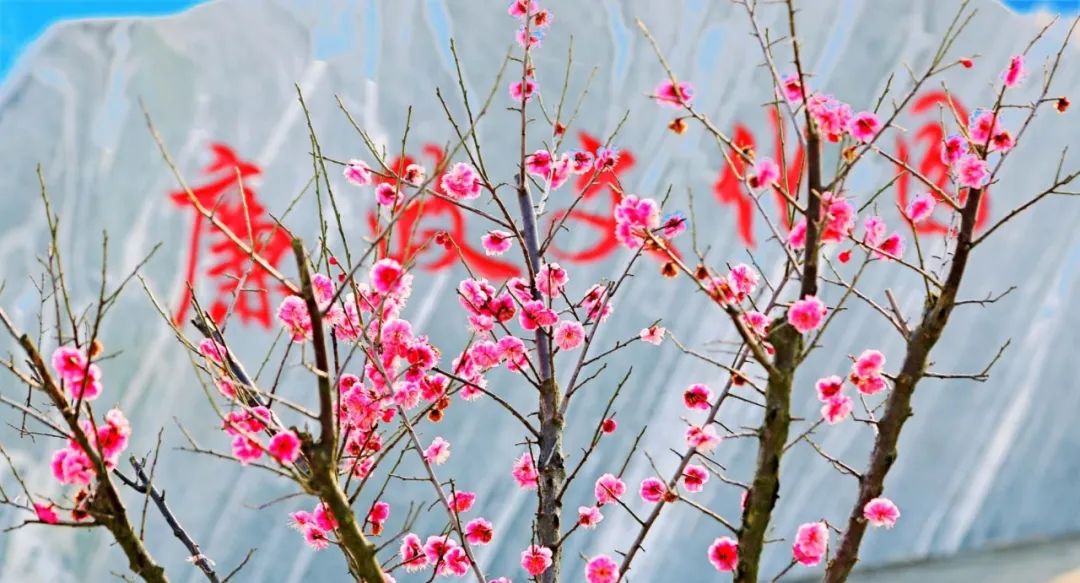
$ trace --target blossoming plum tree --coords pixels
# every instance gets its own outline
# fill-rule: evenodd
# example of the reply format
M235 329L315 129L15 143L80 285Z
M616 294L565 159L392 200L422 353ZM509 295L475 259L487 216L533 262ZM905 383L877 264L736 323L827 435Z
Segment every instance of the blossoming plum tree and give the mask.
M800 57L794 2L788 0L786 40L776 41L759 25L758 11L775 8L755 0L735 0L744 9L771 79L772 108L785 127L780 136L799 142L807 154L798 175L730 138L694 106L695 86L678 78L644 24L639 23L668 75L649 96L679 116L668 127L681 135L690 119L715 138L725 158L741 160L739 179L770 228L783 271L773 280L744 262L713 268L697 243L694 213L662 212L670 200L624 192L613 171L620 154L609 142L595 151L565 149L563 139L577 116L564 109L565 86L554 111L545 103L533 57L553 19L535 0L514 0L508 12L517 22L517 48L507 55L484 102L470 99L458 68L464 119L437 93L457 141L436 167L393 163L367 132L353 122L369 153L342 163L325 154L308 119L320 228L313 250L294 237L295 277L289 278L260 256L261 243L220 223L185 183L151 122L150 131L195 209L289 293L275 312L287 343L279 365L300 364L311 372L314 393L292 393L249 374L233 347L249 341L209 316L192 292L198 338L173 323L144 280L147 294L214 389L207 391L227 452L198 445L189 435L186 449L291 481L312 503L287 518L311 549L338 548L353 579L373 583L421 572L422 579L471 576L483 583L526 579L607 583L628 580L665 508L679 508L714 521L723 534L685 557L746 582L757 581L782 475L782 459L789 449L804 442L829 465L859 483L847 524L833 524L807 510L807 521L790 534L790 562L777 579L798 565L826 564L825 580L844 581L855 565L866 526L892 528L902 514L883 489L916 387L924 378L986 378L1000 350L981 373L966 375L930 371L929 358L956 307L973 302L958 296L973 251L1004 224L1048 196L1078 194L1066 189L1080 174L1059 169L1049 185L981 232L975 230L980 203L1039 111L1052 102L1063 112L1069 101L1049 94L1063 51L1048 63L1038 99L1026 105L1009 101L1010 91L1025 81L1026 51L1005 64L995 96L967 119L944 107L942 157L952 172L949 189L902 165L929 190L912 199L892 228L874 207L876 194L850 191L846 180L864 159L898 160L880 144L922 86L973 61L951 53L971 17L963 5L925 70L898 96L888 86L876 103L854 107L816 88ZM51 459L52 474L67 490L59 500L35 495L11 463L23 495L0 500L28 513L24 524L107 528L127 558L132 571L147 581L168 581L127 514L124 488L151 500L209 581L226 581L248 561L221 578L153 481L157 461L129 457L130 473L119 463L135 428L117 407L97 416L93 404L111 390L99 327L132 275L110 291L103 274L99 299L83 313L72 308L53 213L43 180L42 193L52 241L45 260L41 326L52 316L49 338L35 340L0 309L0 318L27 359L2 364L46 404L0 395L0 400L63 439ZM685 450L635 488L624 479L638 442L620 467L603 438L617 430L617 400L630 375L612 384L603 413L589 422L588 438L567 453L567 420L575 395L600 375L610 356L637 343L661 345L669 336L686 356L720 367L729 378L720 390L698 383L679 390L686 411ZM523 443L493 452L508 478L534 497L536 508L516 572L490 580L476 557L507 528L473 511L491 507L469 488L474 476L446 476L447 461L462 451L438 423L479 398L492 400L521 428ZM741 342L727 364L682 345L658 322L641 322L641 333L602 350L594 342L643 256L660 261L662 274L717 306L717 327L731 325ZM572 271L552 259L552 242L566 230L566 215L541 228L545 205L574 176L587 183L608 179L619 189L612 236L627 249L624 267L612 281L577 281ZM406 213L432 199L452 205L489 223L480 245L491 256L519 254L523 276L493 282L474 273L458 239L436 232L404 258L389 257L386 246ZM463 332L460 346L436 345L409 312L417 255L427 245L455 253L466 276L456 287L454 320ZM887 355L874 347L854 347L850 370L803 371L807 357L843 311L883 317L905 342L898 371L889 372ZM507 100L515 118L516 167L503 171L488 166L476 131L493 104ZM624 547L585 558L569 572L564 543L604 527L604 514L626 512L638 527ZM815 442L817 434L850 418L867 427L874 445L864 470L830 454ZM867 289L859 280L868 269L892 269L918 279L925 290L921 315L904 314L890 290ZM418 509L394 508L384 497L394 481L422 482L444 516L440 529L417 532ZM376 230L368 240L353 232L338 210L335 164L354 195L371 197ZM727 439L757 439L756 467L745 479L729 476L711 455ZM716 481L741 492L743 516L730 520L693 498ZM925 255L915 229L942 206L953 221L940 255ZM760 424L740 434L719 421L724 404L736 399L760 407ZM800 420L791 414L792 391L815 391L822 404L820 419ZM766 212L759 198L776 192L787 204L779 215ZM495 376L532 391L527 409ZM591 495L575 498L569 487L578 480L592 484ZM399 468L414 468L420 477L406 477ZM40 346L56 341L49 359ZM905 253L907 231L916 254ZM570 198L579 205L589 186ZM492 213L471 202L492 202Z

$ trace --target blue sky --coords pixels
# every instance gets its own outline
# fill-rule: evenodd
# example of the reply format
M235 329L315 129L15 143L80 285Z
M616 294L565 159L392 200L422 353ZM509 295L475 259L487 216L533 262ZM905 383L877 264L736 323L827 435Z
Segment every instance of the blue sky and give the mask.
M53 23L60 20L93 17L141 15L161 15L174 13L201 2L203 0L0 0L0 80L4 77L23 50ZM1070 14L1080 12L1080 0L1001 0L1018 11L1028 11L1041 9Z

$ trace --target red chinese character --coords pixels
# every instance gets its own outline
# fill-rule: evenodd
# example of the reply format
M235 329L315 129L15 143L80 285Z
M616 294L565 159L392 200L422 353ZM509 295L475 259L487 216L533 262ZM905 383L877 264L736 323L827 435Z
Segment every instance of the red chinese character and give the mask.
M572 230L574 222L599 233L595 243L580 251L569 251L559 250L552 242L551 251L556 258L572 262L585 263L599 261L616 250L619 243L615 236L615 222L613 212L621 199L623 191L619 177L634 166L636 160L629 150L620 150L616 163L611 170L600 174L594 181L592 172L583 174L576 179L575 187L583 202L592 200L605 191L609 192L610 200L603 212L595 212L578 208L553 213L548 233L552 225L562 222L565 216L565 225ZM578 135L581 148L595 154L603 144L596 138L581 130Z
M404 264L423 254L436 255L431 259L416 264L428 271L437 271L450 267L459 257L453 248L437 252L440 247L428 244L438 232L446 232L456 243L465 261L472 270L485 277L495 280L501 280L518 275L520 271L516 265L487 256L483 251L479 251L470 243L462 210L450 201L435 197L426 197L411 202L394 225L391 236L381 241L379 252L382 257L391 257ZM432 167L438 167L443 161L446 153L438 146L430 144L423 146L422 153L432 160ZM407 166L416 162L412 157L394 158L390 164L397 174L402 174ZM378 214L369 212L369 226L375 234L379 232ZM443 194L438 176L432 183L431 188L439 194ZM435 227L439 219L445 219L449 225ZM381 182L393 182L393 179L381 178Z
M932 110L935 118L928 121L914 134L914 142L924 144L924 155L918 163L912 163L909 144L903 134L897 135L897 159L916 170L942 190L948 193L949 179L949 167L941 160L941 148L945 136L942 127L936 118L938 106L949 107L949 97L943 91L934 91L917 98L911 110L916 114ZM912 194L912 188L917 192L930 189L920 180L913 177L910 172L898 165L897 194L897 201L901 208L906 208ZM924 234L931 233L945 233L949 228L947 224L932 217L916 226L917 232ZM982 228L988 219L989 205L989 192L982 199L976 219L976 228ZM958 118L966 123L968 115L964 107L954 99L953 104ZM967 195L966 189L960 195L959 200L962 204ZM947 112L946 117L951 118L952 114Z
M226 237L224 232L196 210L186 192L178 191L169 194L172 201L179 206L191 208L195 213L189 249L185 287L180 305L174 314L174 321L179 324L185 320L192 303L191 291L195 286L204 236L210 239L209 250L214 259L205 274L216 281L217 295L209 305L208 313L216 321L221 323L234 304L233 310L243 323L254 321L266 328L271 324L269 286L275 282L263 268L254 263L249 255ZM289 235L271 220L265 208L257 200L246 179L261 174L260 168L251 163L240 160L232 149L222 144L211 144L214 160L201 171L209 182L192 190L195 197L203 207L210 210L221 223L241 239L254 241L254 251L276 268L291 246ZM245 181L242 200L237 175ZM236 292L241 283L244 289Z
M725 164L718 179L714 184L713 190L717 198L722 204L735 206L738 233L743 243L751 248L755 246L753 228L755 205L750 193L746 191L739 176L743 176L746 165L740 156L730 155L731 165ZM786 160L786 167L788 192L797 192L802 171L803 157L803 147L799 145L793 158ZM770 121L774 134L774 160L779 164L783 159L780 120L775 109L770 109ZM734 142L738 147L756 150L755 137L744 124L735 124ZM779 191L774 192L784 227L789 227L787 201Z

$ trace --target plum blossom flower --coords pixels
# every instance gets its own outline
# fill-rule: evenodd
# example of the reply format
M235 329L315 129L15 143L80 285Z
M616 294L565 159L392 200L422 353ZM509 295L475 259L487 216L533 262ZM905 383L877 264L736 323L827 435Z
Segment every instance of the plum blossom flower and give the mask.
M826 400L821 410L822 418L830 425L834 425L841 422L849 416L853 409L853 400L845 394L836 394Z
M856 114L850 121L848 125L848 130L854 138L860 142L865 143L871 142L881 129L881 123L877 116L871 112L861 112Z
M807 566L813 566L818 564L827 551L829 534L825 523L820 522L806 523L798 528L793 546L793 557L800 563Z
M542 300L532 300L523 304L519 316L519 323L525 331L533 331L540 327L549 327L555 325L558 321L558 314L546 306Z
M531 79L525 79L524 83L521 81L512 82L509 87L509 93L512 100L516 102L529 101L533 95L536 89L536 82Z
M1006 87L1011 88L1016 87L1025 78L1025 63L1023 55L1014 55L1010 60L1010 64L1002 74L1002 79Z
M308 546L315 550L323 550L329 546L329 540L326 531L314 525L309 524L304 526L302 532L304 539Z
M476 518L465 525L465 534L467 542L472 545L484 545L488 544L492 541L494 533L492 523L483 518Z
M615 432L617 428L617 421L613 418L607 418L602 421L601 426L601 431L606 434L611 434Z
M720 439L715 430L711 425L700 427L692 424L686 431L686 441L688 446L696 449L702 452L708 452L713 450L720 443Z
M409 276L406 275L401 265L395 260L391 258L385 258L376 262L372 267L369 274L371 284L375 291L381 294L388 294L390 295L399 294L408 286Z
M902 257L904 250L904 241L902 236L898 233L894 233L886 237L877 248L875 255L883 260L890 261Z
M539 9L538 3L534 0L514 0L511 4L508 10L508 13L515 18L524 19L525 17L534 15Z
M654 477L649 477L642 481L639 491L640 496L645 502L656 503L662 500L667 494L667 488L663 481Z
M725 537L716 538L713 543L709 546L707 555L710 562L718 572L730 572L734 570L738 562L738 546L736 541L729 537Z
M427 566L429 561L419 537L413 533L408 533L402 540L399 552L404 567L407 572L414 572L422 569Z
M784 97L793 104L801 103L803 99L803 88L798 73L793 73L784 77L781 81L781 87Z
M578 524L587 529L593 529L603 520L603 516L597 506L580 506L578 509Z
M199 345L199 352L205 357L216 364L221 365L225 359L226 350L220 343L210 338L204 338Z
M550 175L552 166L554 159L551 152L547 150L538 150L527 156L525 162L526 172L532 175L543 177Z
M766 157L760 157L755 160L752 169L748 182L750 187L754 189L758 189L769 186L780 178L780 170L778 165L772 158Z
M588 561L585 568L586 578L589 583L617 583L619 576L619 567L617 563L609 557L605 555L598 555Z
M449 172L444 173L440 179L440 185L448 197L457 200L469 200L477 198L481 191L481 180L477 171L470 164L461 162L454 165Z
M640 198L634 195L625 195L614 210L614 216L616 223L615 237L627 248L636 249L646 242L646 231L650 232L660 227L660 219L659 206L654 200L646 198Z
M957 162L954 166L954 170L961 185L970 188L981 188L986 185L989 178L989 173L986 162L975 155L969 154L964 154Z
M375 195L377 204L386 207L393 207L400 203L403 198L401 191L396 188L392 183L381 183L375 187Z
M708 386L703 384L698 383L692 385L685 390L683 396L684 405L689 409L709 410L711 406L710 401L712 394Z
M824 318L827 313L827 308L821 300L814 296L809 296L805 298L794 302L787 312L787 320L801 335L817 329L822 323Z
M539 46L542 38L536 30L529 30L527 39L526 37L526 29L524 26L518 29L515 35L515 38L519 45L524 48L530 48L535 46Z
M967 144L962 135L954 134L946 137L943 141L941 149L941 159L943 163L950 166L959 160L962 155L967 151Z
M595 162L595 158L594 154L586 150L578 150L570 153L569 158L570 165L569 167L572 174L579 175L584 174L592 169Z
M475 503L476 495L474 492L462 491L456 491L451 495L449 502L450 507L456 512L461 513L469 511Z
M539 269L536 274L535 279L536 288L541 294L550 298L554 298L560 295L567 284L569 280L569 273L557 263L544 263Z
M526 452L516 460L513 466L512 475L514 479L521 488L528 490L537 489L538 483L539 475L531 454Z
M594 493L599 507L617 500L625 493L625 483L614 475L609 473L605 473L595 482Z
M787 239L788 245L794 249L801 249L805 247L806 241L806 229L807 227L805 217L797 221L792 227L788 234Z
M429 464L440 465L446 462L450 455L450 444L441 437L436 437L424 452L424 458Z
M700 465L688 464L684 470L682 476L684 487L690 492L696 493L702 491L704 484L709 480L709 474L706 468Z
M669 79L661 82L654 91L654 98L662 104L673 107L680 107L684 105L689 105L693 102L694 90L693 85L688 82L682 82L674 83Z
M912 223L916 224L920 223L930 217L936 205L936 200L932 193L927 192L918 195L910 202L906 210L906 216Z
M100 368L95 364L90 364L87 355L83 350L72 347L58 347L51 357L51 363L62 383L74 399L80 399L91 401L97 398L102 391L101 374Z
M532 576L538 576L549 568L552 563L552 552L550 549L536 545L531 545L521 553L521 566L525 570Z
M860 377L866 377L880 375L883 371L885 360L884 356L879 350L868 349L863 352L857 357L853 367L853 372Z
M267 450L270 456L280 463L288 465L294 463L300 454L300 441L296 434L290 430L284 430L274 435L269 442Z
M42 522L48 524L55 524L59 523L59 518L54 510L52 505L48 505L40 503L34 503L33 506L37 518Z
M663 230L663 236L668 239L672 239L686 231L687 227L688 221L685 215L682 211L675 211L664 215L661 222Z
M648 328L642 329L639 334L639 338L643 341L655 345L660 345L663 341L666 332L665 328L657 325L653 325Z
M343 174L347 181L356 186L361 187L370 185L373 181L372 174L370 169L367 164L360 160L356 159L350 159L343 169Z
M816 382L815 386L817 391L818 399L823 402L827 401L841 392L843 387L843 380L838 376L834 375L820 379Z
M900 516L899 508L888 498L880 497L871 500L863 507L863 515L872 526L879 527L892 528Z
M585 338L585 333L583 325L576 321L568 320L559 322L554 331L554 340L557 346L562 350L572 350L582 345Z
M506 231L496 229L489 232L481 237L481 243L487 256L496 256L501 255L511 248L513 240L513 234Z

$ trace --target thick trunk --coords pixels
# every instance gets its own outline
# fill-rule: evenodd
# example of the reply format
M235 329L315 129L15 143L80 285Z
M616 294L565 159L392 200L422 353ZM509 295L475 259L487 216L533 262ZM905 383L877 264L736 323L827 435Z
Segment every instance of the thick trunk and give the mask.
M560 398L558 385L552 380L548 380L541 387L541 423L538 466L539 476L537 526L537 535L539 544L552 550L553 565L541 575L542 583L555 583L560 581L561 561L561 548L558 543L561 537L561 522L562 502L559 494L562 490L566 479L565 459L562 445L563 433L563 419L558 410Z

